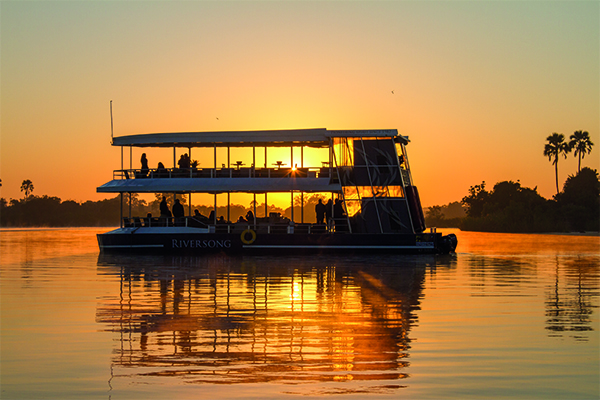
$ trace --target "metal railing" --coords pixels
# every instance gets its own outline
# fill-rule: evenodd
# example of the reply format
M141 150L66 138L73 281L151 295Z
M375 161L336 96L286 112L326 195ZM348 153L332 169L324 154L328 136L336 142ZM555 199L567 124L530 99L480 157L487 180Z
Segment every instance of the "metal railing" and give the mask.
M222 168L175 168L153 169L144 170L140 169L126 169L113 171L113 179L117 180L124 179L149 179L172 178L282 178L286 177L303 178L328 178L330 175L330 167L300 168L226 168Z
M345 218L334 221L333 218L328 224L304 223L274 222L264 222L257 218L257 223L239 222L234 223L228 222L207 223L194 217L182 217L178 218L172 217L124 217L122 220L122 227L127 228L139 228L146 227L150 228L165 227L186 227L208 229L210 233L241 233L246 230L252 229L259 234L311 234L336 233L348 233L349 231Z

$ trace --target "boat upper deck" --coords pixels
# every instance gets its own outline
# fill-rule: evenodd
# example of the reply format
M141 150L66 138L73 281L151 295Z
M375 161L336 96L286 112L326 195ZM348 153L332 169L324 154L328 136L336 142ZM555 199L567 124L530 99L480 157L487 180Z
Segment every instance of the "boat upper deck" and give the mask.
M235 192L257 193L298 191L303 192L341 192L344 185L377 187L401 185L400 173L404 174L404 185L410 182L404 147L409 142L408 137L399 135L397 129L371 130L331 130L319 129L239 131L161 133L142 134L113 137L112 146L130 147L130 167L126 170L121 150L121 169L113 171L113 179L97 188L97 192L145 192L149 193L174 192L197 192L212 193ZM173 148L173 168L166 168L159 161L157 169L145 167L138 169L132 167L132 147L149 148ZM274 160L267 160L267 148L287 147L291 148L289 160L281 159L270 165ZM191 163L192 148L214 148L213 155L201 160L204 165L200 168L197 159ZM230 159L230 148L252 148L252 152L232 163ZM308 165L304 162L304 146L327 156L318 161L309 156ZM217 148L227 148L226 160L217 161ZM255 147L264 147L264 154L259 167ZM177 161L176 148L187 148L188 152ZM294 148L300 148L300 159L294 159ZM356 175L357 181L349 183ZM182 162L185 155L187 164Z
M112 142L113 146L152 147L251 147L256 146L277 147L302 146L323 148L321 147L329 147L331 138L358 137L389 137L404 144L408 144L408 138L400 135L396 129L374 130L328 130L324 128L316 129L280 130L238 131L190 132L140 134L114 137Z

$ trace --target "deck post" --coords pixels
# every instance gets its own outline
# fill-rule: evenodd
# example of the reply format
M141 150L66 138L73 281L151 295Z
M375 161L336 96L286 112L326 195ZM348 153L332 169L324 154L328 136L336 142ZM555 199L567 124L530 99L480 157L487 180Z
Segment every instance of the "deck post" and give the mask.
M301 192L301 223L304 223L303 216L304 218L304 205L303 196L303 192Z
M291 218L292 224L294 221L294 194L292 189L291 191Z
M217 217L217 195L215 192L214 197L214 209L213 224L216 225Z

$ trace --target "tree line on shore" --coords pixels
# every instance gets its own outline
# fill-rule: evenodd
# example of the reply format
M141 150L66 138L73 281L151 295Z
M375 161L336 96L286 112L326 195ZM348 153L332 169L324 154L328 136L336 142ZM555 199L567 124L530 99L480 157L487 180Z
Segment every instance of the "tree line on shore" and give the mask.
M477 231L527 233L540 232L569 232L600 231L600 182L597 171L586 167L581 169L579 173L568 177L561 191L551 199L546 199L537 193L537 188L522 187L519 182L505 181L496 183L491 191L487 191L485 182L470 187L469 194L462 199L461 203L455 202L445 206L434 206L426 209L426 222L428 226L445 227L457 227L462 230ZM464 216L457 215L456 207L461 207Z
M122 204L119 194L114 198L97 201L88 201L80 203L72 200L63 201L58 197L44 195L39 197L32 194L33 188L32 181L28 181L26 195L23 199L12 199L8 201L0 197L0 227L69 227L88 226L92 227L119 226L122 206L124 216L128 216L130 207L132 216L144 217L149 213L156 217L160 215L159 206L163 194L156 194L155 199L149 202L139 198L134 192L131 197L124 195ZM299 221L303 213L304 221L314 222L316 217L315 212L315 206L320 198L326 200L323 195L304 195L304 208L298 198L294 201L294 220ZM252 201L248 206L237 204L231 204L228 211L227 206L217 206L217 216L223 216L233 222L251 210L254 212L254 205ZM284 209L271 204L268 207L268 213L275 212L285 217L291 218L291 207ZM187 197L180 195L164 194L170 209L176 196L187 210ZM214 209L214 205L193 205L192 212L197 209L203 216L208 216ZM256 203L257 216L264 216L265 203Z

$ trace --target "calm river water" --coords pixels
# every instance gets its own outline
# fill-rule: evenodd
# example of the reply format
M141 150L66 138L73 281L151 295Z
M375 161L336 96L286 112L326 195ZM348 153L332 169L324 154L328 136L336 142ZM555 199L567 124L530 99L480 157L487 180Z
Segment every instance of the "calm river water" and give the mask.
M195 257L111 256L99 255L94 229L0 230L1 356L1 399L294 399L327 398L362 399L599 399L599 368L600 238L583 236L493 234L455 231L459 240L458 254L452 256L306 257Z

